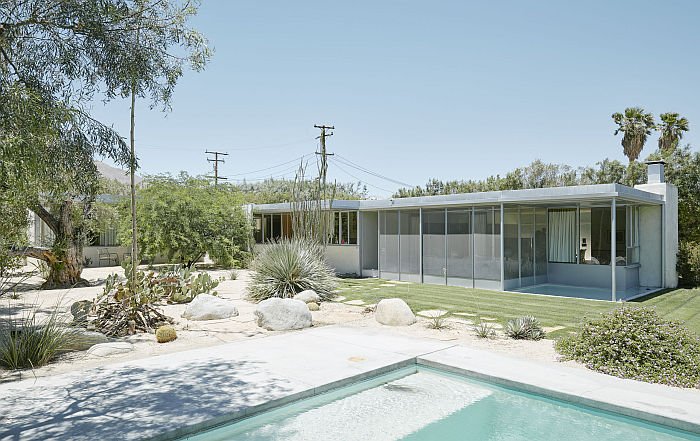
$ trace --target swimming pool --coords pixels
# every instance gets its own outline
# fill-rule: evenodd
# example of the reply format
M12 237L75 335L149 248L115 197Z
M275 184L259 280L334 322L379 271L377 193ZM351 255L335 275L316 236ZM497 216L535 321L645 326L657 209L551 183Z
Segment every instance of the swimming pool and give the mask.
M683 432L638 420L476 380L430 368L410 367L306 399L245 419L209 430L184 439L200 441L247 440L252 441L295 440L314 441L318 440L371 441L408 440L412 441L435 440L505 441L526 440L548 441L553 440L580 441L634 440L643 441L700 440L700 435Z

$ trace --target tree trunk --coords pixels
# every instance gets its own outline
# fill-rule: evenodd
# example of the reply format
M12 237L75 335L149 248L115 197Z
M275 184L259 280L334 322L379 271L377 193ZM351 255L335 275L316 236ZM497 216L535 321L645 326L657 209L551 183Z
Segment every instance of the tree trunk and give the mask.
M46 289L68 288L90 285L85 279L81 278L83 255L83 238L79 228L74 227L73 214L73 201L62 201L57 218L39 205L33 207L33 211L46 223L55 235L55 240L51 252L51 258L43 259L49 266L49 276L41 288Z

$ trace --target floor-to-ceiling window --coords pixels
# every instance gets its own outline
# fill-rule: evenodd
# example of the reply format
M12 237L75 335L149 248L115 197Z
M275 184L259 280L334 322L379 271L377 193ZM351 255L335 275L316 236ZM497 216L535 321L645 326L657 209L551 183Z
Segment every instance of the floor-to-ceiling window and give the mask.
M419 210L401 210L399 213L399 221L400 227L399 232L400 236L399 245L399 252L400 256L399 260L399 264L400 279L410 281L420 281L420 214Z
M474 209L473 235L474 245L474 284L476 288L497 289L501 289L501 283L500 224L500 207L479 208Z
M473 244L471 230L471 224L472 210L470 209L447 210L447 284L469 287L473 287L473 267L472 250Z
M546 283L548 280L548 269L547 265L548 261L547 256L547 208L535 208L535 284Z
M446 227L445 223L446 213L444 209L438 210L423 210L423 235L422 239L423 243L423 278L426 283L437 283L444 284L446 281L446 258L445 260L446 244L445 240Z
M505 289L511 289L520 286L519 278L520 274L519 265L520 267L519 246L518 240L519 234L519 208L504 208L504 256L503 260L504 268L504 275Z
M380 276L392 279L398 278L399 268L399 237L398 212L394 211L381 211L379 214L379 247L380 269Z
M612 233L611 222L611 207L589 207L580 209L581 226L580 263L596 265L611 265L611 237ZM617 265L627 265L626 253L627 249L627 230L626 207L617 207L616 212L616 251L614 260Z

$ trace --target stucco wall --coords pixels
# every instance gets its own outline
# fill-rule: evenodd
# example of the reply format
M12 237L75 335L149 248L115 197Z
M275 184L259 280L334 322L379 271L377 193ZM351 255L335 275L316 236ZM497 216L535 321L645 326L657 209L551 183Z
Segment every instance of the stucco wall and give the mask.
M330 267L334 269L337 274L355 274L360 275L360 251L358 245L328 245L326 248L326 260ZM260 252L263 247L268 246L265 244L255 244L255 251Z
M662 287L662 206L641 206L639 212L639 225L640 253L639 260L642 270L639 275L640 285L646 287Z
M668 288L675 288L678 284L678 278L676 269L678 248L678 190L674 185L666 183L658 183L654 184L644 184L635 186L635 188L645 191L662 195L665 201L663 209L663 242L662 249L663 287Z

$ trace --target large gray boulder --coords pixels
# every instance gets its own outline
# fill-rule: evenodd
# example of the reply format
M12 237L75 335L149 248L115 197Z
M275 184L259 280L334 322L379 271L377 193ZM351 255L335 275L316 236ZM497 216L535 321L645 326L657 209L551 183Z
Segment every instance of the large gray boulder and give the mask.
M416 322L416 318L410 308L402 299L396 298L382 299L377 305L375 311L375 317L376 321L382 324L392 326L407 326Z
M259 303L254 313L257 319L258 326L275 331L283 330L302 329L312 326L312 315L304 301L293 299L271 298Z
M65 347L66 350L84 351L90 349L92 346L103 343L107 343L111 340L101 332L89 331L81 328L77 328L70 334L72 334Z
M300 300L306 303L318 303L320 302L320 298L318 294L314 291L312 290L305 290L295 295L293 298L297 300Z
M232 302L209 294L199 294L188 304L182 315L183 318L196 321L223 319L233 317L238 315L238 311Z

